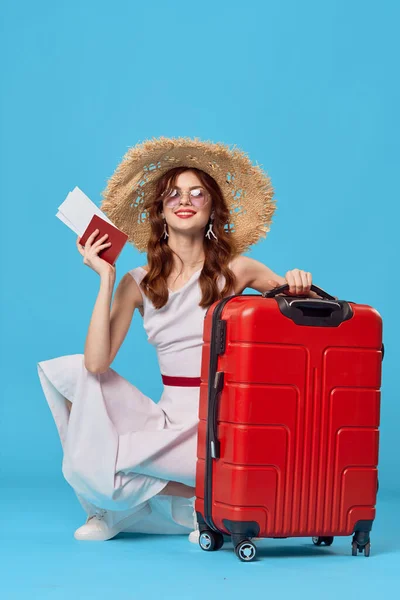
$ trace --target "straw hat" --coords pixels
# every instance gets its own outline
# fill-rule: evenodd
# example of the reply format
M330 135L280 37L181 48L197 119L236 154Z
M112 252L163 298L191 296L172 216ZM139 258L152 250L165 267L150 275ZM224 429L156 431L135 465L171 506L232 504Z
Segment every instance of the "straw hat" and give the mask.
M259 165L253 165L247 155L234 146L231 150L226 144L187 138L172 138L160 137L142 142L129 149L109 180L103 194L101 208L114 224L128 235L128 239L141 252L145 252L151 231L147 212L144 208L144 201L155 197L157 180L170 169L178 166L195 167L204 171L214 178L219 185L230 210L230 220L224 227L231 231L240 253L244 252L262 237L266 237L275 208L273 197L273 190L270 179Z

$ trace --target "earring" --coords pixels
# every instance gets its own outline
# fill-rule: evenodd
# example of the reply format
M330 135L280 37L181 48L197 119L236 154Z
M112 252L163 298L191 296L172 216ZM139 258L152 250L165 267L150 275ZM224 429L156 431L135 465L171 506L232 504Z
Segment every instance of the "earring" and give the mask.
M163 218L164 224L164 228L163 233L159 239L167 239L167 237L169 237L168 231L167 230L167 226L164 213L163 212L159 215Z
M207 233L204 235L209 239L211 239L209 234L211 234L217 241L217 238L214 233L212 227L212 223L214 214L212 214L210 218L210 221Z
M164 219L164 224L163 239L168 239L166 238L170 236L169 235L167 231L167 227L166 222Z

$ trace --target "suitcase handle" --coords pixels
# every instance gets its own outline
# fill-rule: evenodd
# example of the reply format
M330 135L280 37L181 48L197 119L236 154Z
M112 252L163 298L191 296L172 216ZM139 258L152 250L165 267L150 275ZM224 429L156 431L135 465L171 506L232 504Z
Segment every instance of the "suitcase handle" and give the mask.
M224 371L217 371L215 374L215 378L213 383L209 405L209 413L208 417L210 453L213 459L218 459L220 455L220 444L217 438L217 427L218 405L218 399L224 384Z
M276 295L286 291L289 289L289 284L285 284L283 285L263 293L262 292L262 296L266 298L274 298ZM339 299L331 295L322 289L313 284L310 289L325 299L336 301Z
M295 324L316 327L336 327L353 316L352 308L348 302L337 300L322 290L320 291L328 296L324 298L314 298L298 296L289 296L285 295L276 297L275 299L281 313L292 320ZM319 287L313 286L315 291L319 291ZM280 288L277 288L278 294ZM284 288L287 286L280 286Z

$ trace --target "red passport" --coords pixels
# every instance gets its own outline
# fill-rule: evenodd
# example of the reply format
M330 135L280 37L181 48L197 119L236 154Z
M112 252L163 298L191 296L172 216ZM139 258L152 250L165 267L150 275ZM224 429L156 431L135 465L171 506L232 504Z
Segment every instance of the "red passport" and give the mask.
M89 236L98 228L99 232L93 241L99 240L104 234L108 233L108 238L105 239L103 243L107 242L111 242L111 246L105 248L99 252L98 256L108 262L109 264L114 265L128 238L126 234L97 215L94 214L85 231L80 239L79 244L84 246Z

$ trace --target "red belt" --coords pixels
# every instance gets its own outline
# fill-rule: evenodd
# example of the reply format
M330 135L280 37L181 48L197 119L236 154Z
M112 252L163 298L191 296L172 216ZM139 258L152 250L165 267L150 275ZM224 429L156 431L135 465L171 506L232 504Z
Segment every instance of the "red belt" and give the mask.
M165 385L173 386L196 387L200 386L201 381L201 377L190 377L172 376L162 375L162 380Z

